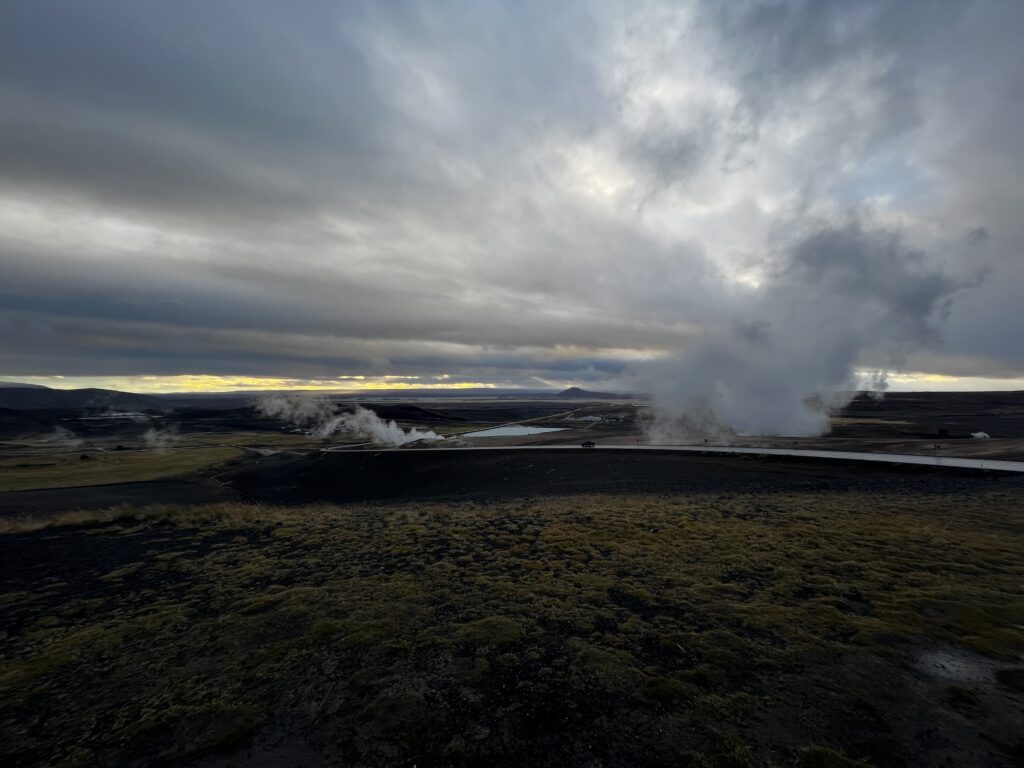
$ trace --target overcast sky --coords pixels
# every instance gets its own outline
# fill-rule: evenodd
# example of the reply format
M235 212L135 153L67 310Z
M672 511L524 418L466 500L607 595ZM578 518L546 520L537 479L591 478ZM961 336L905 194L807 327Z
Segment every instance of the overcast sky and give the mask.
M849 371L889 371L891 383L916 387L1024 386L1024 3L1007 0L660 2L434 2L5 0L0 6L0 378L54 383L112 383L135 389L389 382L630 387L652 370L685 377L696 362L719 376L762 375L766 362L832 387Z

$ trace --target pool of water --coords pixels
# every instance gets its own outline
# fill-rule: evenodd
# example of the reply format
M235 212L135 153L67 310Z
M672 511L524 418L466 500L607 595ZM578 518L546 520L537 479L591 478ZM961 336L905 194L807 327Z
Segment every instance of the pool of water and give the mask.
M528 426L510 425L477 431L461 435L464 437L500 437L521 436L560 431L564 430L560 428L532 427Z

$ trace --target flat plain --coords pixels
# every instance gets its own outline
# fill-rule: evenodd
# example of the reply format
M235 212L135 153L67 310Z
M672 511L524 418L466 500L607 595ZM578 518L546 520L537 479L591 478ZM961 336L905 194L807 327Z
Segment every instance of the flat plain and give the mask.
M873 465L624 451L377 451L368 446L324 452L357 438L346 434L327 442L239 413L179 417L178 440L171 448L145 449L138 426L78 429L83 444L57 449L38 443L54 423L8 438L4 463L51 462L73 474L103 467L106 483L70 487L60 473L31 489L22 479L41 470L17 466L0 501L0 752L10 766L518 766L983 766L1020 766L1024 752L1024 477ZM494 424L514 415L552 425L566 420L565 405L469 404L464 424ZM620 403L571 405L606 415L566 431L623 439L635 425ZM461 431L436 403L419 416Z

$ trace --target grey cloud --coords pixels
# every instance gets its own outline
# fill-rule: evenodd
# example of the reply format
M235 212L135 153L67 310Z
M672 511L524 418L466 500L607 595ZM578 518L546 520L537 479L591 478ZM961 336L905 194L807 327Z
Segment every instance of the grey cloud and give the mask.
M541 377L598 380L621 374L625 365L610 350L579 348L569 357L541 348L505 347L481 344L466 345L373 339L308 337L260 332L197 329L185 331L179 326L144 323L114 323L89 319L10 313L0 320L0 330L6 339L18 341L0 349L0 369L19 375L169 375L192 373L297 378L325 378L392 375L431 377L430 371L442 371L452 382L467 381L519 384Z
M1024 13L1016 4L802 1L672 4L325 2L40 3L16 0L0 7L0 324L0 372L90 374L246 373L251 375L454 374L492 379L625 380L645 354L704 362L730 380L757 372L775 397L793 398L784 370L806 371L810 389L837 386L853 366L933 366L936 372L978 365L977 375L1024 375L1019 287L1024 277L1024 230L1019 183L1024 64L1016 38ZM817 332L812 345L793 342L801 323ZM762 370L761 347L773 350L770 370Z
M657 192L688 176L697 166L702 158L702 151L708 140L697 132L681 134L669 128L651 131L640 136L626 149L625 157L644 171L649 180L650 192Z
M944 317L956 292L969 284L934 268L923 253L908 249L897 233L867 232L855 221L841 229L825 229L811 234L794 248L791 257L780 278L799 287L798 291L813 290L836 300L850 299L862 303L875 317L885 337L904 340L911 344L925 343L934 339L936 319Z

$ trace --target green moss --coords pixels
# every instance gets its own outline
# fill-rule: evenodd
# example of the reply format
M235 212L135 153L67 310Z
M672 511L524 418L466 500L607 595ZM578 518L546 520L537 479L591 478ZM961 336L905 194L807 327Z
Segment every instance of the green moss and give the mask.
M275 508L233 504L186 510L137 510L62 517L60 525L1 534L11 546L35 545L53 536L69 553L57 572L44 558L18 573L0 574L5 710L17 742L32 764L142 764L162 752L169 763L201 762L199 755L236 748L267 722L285 722L328 751L324 763L375 765L485 763L496 753L524 763L619 762L721 766L776 765L782 744L846 744L842 713L877 713L877 724L857 722L865 737L891 738L884 723L918 718L999 741L992 714L1019 690L1011 668L982 696L954 687L926 700L878 696L878 690L916 690L911 653L930 643L952 643L1007 657L1022 644L1018 595L1024 544L1015 505L984 495L950 499L898 495L879 498L818 490L800 494L556 499L527 503ZM126 558L165 566L130 564L97 578L89 547L134 547ZM840 754L818 747L793 756L799 765L858 766ZM21 738L41 711L64 736L53 743ZM129 515L132 533L108 526Z
M390 620L346 620L342 625L343 636L340 640L341 645L351 648L361 648L379 646L392 637L397 628Z
M635 690L641 679L641 673L632 654L618 649L598 647L584 643L573 643L580 647L575 656L570 676L576 686L587 688L595 688L624 695Z
M173 551L171 552L166 552L155 555L154 559L160 561L173 561L186 555L189 553L182 551Z
M97 453L91 454L93 461L81 461L78 454L62 454L52 457L48 462L25 466L13 458L0 458L0 491L6 491L75 486L146 480L177 476L198 471L227 461L241 455L241 450L230 447L204 447L182 450Z
M280 604L281 600L280 595L268 594L262 594L244 598L238 608L240 613L248 615L260 613L270 609Z
M947 686L945 693L945 697L951 708L963 713L969 713L975 709L979 703L977 696L971 691L965 688L958 686Z
M638 699L646 703L661 704L670 704L685 701L696 698L699 694L699 690L696 686L665 677L659 676L653 676L645 679L643 683L636 693Z
M421 693L409 691L388 691L377 696L360 712L359 717L369 727L373 727L388 736L401 736L409 732L422 728L429 715L428 705Z
M338 621L329 619L322 619L315 622L306 635L306 640L311 643L318 643L336 637L344 628L344 624Z
M115 569L100 577L101 580L106 581L118 581L136 572L143 567L143 563L132 563L119 568Z
M523 629L519 622L504 616L492 616L458 625L456 629L455 635L458 640L479 645L506 645L518 642L523 636Z
M1015 668L1005 668L996 670L995 674L995 678L998 683L1006 688L1020 692L1024 692L1024 668L1017 667Z
M128 753L144 757L147 763L170 766L193 762L202 758L233 753L249 741L257 727L260 717L259 711L253 706L215 701L190 705L178 703L161 710L151 712L129 725L124 736L124 746Z
M205 718L193 740L187 744L182 752L173 755L175 763L182 758L190 760L213 754L230 754L246 743L251 737L257 725L257 717L255 709L250 707L240 707L212 713Z
M73 654L71 648L59 646L51 651L32 657L24 661L10 665L7 669L0 673L0 689L13 688L31 681L38 677L52 673L73 660Z
M19 590L0 594L0 608L21 603L31 602L35 597L29 592Z
M853 760L833 750L819 747L807 747L798 753L796 764L799 768L871 768L870 764L864 762Z

